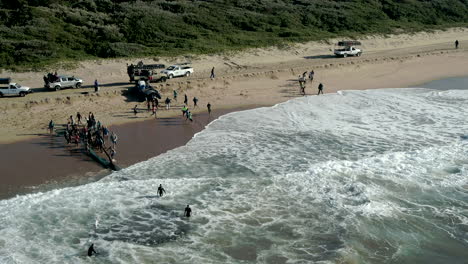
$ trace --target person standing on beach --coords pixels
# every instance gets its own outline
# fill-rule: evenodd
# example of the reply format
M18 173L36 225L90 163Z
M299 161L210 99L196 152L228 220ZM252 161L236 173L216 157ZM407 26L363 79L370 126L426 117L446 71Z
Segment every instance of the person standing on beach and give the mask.
M457 39L455 42L455 48L458 49L459 43L459 42Z
M215 72L215 67L213 67L211 71L210 79L212 80L215 78L215 74L214 70Z
M77 120L77 124L82 124L81 120L82 116L81 116L80 112L77 112L77 116L76 114Z
M157 192L160 197L164 196L163 195L163 193L166 193L165 189L161 186L163 185L161 183L160 186L158 188Z
M193 100L194 104L194 108L197 107L198 98L196 97L194 97Z
M137 107L137 106L136 104L134 108L133 109L135 117L136 116L138 112Z
M114 159L114 157L116 153L115 149L111 146L111 147L108 148L108 149L110 152L110 156L112 161L116 161Z
M208 101L207 107L209 115L211 115L211 105Z
M188 105L188 98L186 94L184 94L184 105Z
M153 102L152 107L152 115L155 115L155 118L157 118L156 110L156 106Z
M186 217L190 217L192 212L191 208L190 208L188 204L184 211L184 216Z
M168 96L165 101L166 106L166 110L169 110L170 108L171 98L170 100Z
M177 102L177 96L178 94L176 90L173 90L173 96L175 101Z
M97 80L98 79L95 79L94 84L95 92L98 92L99 90L99 84Z
M322 94L323 96L323 87L324 87L322 83L320 83L318 87L318 94L316 95Z
M54 131L54 127L55 125L53 121L54 120L50 120L48 127L50 135L51 133L52 135Z

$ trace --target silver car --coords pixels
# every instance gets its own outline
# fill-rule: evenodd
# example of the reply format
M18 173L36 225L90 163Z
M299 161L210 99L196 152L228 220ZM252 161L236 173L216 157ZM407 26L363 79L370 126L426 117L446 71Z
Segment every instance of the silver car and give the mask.
M66 88L80 88L83 82L83 80L73 76L58 76L56 80L53 82L49 82L45 84L45 87L51 89L58 90Z

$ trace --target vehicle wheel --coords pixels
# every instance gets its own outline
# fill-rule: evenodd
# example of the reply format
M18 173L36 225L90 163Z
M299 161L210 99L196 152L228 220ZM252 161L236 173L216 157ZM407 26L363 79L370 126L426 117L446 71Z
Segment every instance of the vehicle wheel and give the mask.
M57 86L54 87L56 91L59 91L61 87L57 85Z
M173 74L171 74L167 77L170 79L172 79L174 77Z
M186 72L185 75L187 77L188 77L192 74L190 72Z
M24 97L26 94L27 93L21 92L18 94L22 97Z
M346 58L347 56L347 54L343 54L343 57Z
M360 57L361 55L361 53L357 53L357 56Z
M167 80L168 79L164 76L163 77L162 76L160 80L162 81L160 82L166 82Z
M77 83L75 87L76 88L78 89L81 88L81 83Z

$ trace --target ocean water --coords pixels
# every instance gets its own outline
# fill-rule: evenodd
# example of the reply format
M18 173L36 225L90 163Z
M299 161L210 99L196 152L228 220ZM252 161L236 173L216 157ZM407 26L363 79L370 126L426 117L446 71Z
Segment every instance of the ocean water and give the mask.
M95 183L21 196L0 202L0 263L468 263L468 125L467 120L468 90L407 88L353 91L299 98L274 106L228 114L213 122L186 145L108 176ZM100 254L90 259L84 255L91 242ZM189 220L183 217L183 209L189 203L194 214ZM155 196L159 183L165 187L167 194L161 198Z

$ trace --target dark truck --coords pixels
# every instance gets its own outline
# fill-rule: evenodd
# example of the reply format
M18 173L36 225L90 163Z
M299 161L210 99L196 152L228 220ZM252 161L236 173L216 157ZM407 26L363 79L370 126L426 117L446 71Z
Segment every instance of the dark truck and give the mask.
M165 68L165 64L149 64L145 65L141 61L136 65L127 65L127 73L129 77L130 82L137 82L141 80L149 82L165 82L167 78L167 76L160 74L160 70Z

